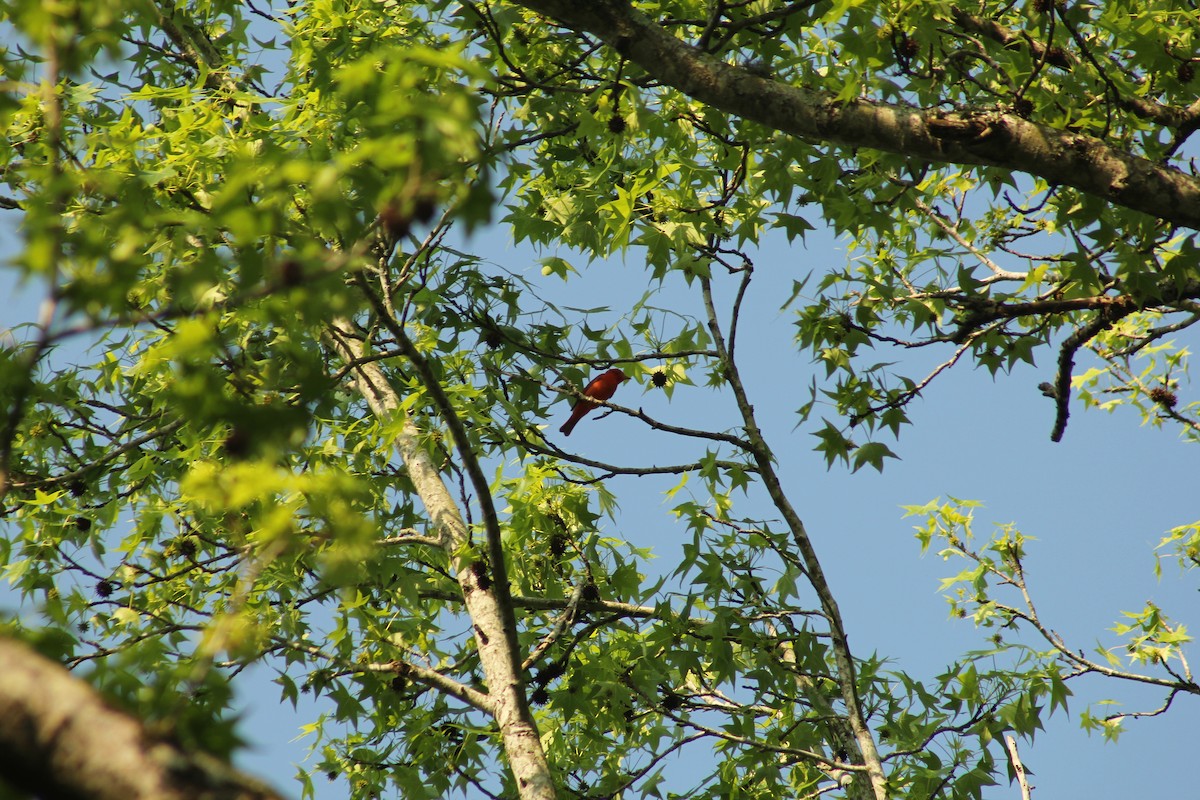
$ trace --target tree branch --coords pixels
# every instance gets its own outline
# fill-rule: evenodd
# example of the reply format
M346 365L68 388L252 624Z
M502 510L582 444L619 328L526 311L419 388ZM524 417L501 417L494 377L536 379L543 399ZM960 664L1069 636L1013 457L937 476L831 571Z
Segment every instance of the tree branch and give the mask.
M1006 734L1004 739L1010 758L1010 763L1019 783L1022 800L1030 800L1031 794L1031 788L1028 782L1025 768L1020 758L1015 737L1011 734Z
M839 609L802 520L786 495L774 467L774 458L757 425L753 409L735 364L732 360L719 324L709 279L701 276L699 280L709 323L709 329L718 352L722 354L723 374L730 384L743 419L750 450L759 468L759 474L772 501L783 517L803 561L804 568L830 626L831 646L838 676L837 684L846 708L846 715L870 782L870 789L858 788L861 794L883 800L888 797L887 781L875 743L864 717L857 689L854 664Z
M363 346L351 333L350 322L336 319L326 330L337 351L346 361L360 361L355 371L355 384L377 416L386 419L400 413L402 424L393 441L450 559L471 619L493 714L503 741L504 749L522 800L554 800L556 791L537 728L525 697L518 650L514 646L511 599L504 609L500 598L509 596L507 584L500 594L485 564L472 558L469 527L425 448L422 433L409 416L400 410L400 399L377 363L362 361ZM427 364L423 378L429 379Z
M729 65L680 39L624 0L598 0L586 4L570 0L518 0L520 5L554 19L571 30L596 36L658 80L705 104L798 137L849 147L866 147L933 162L998 167L1041 177L1051 184L1069 186L1096 197L1186 227L1200 229L1200 179L1112 146L1100 138L1038 124L995 110L961 111L923 110L862 99L840 102L831 94L763 78L745 68Z
M1043 44L1016 32L992 20L978 17L968 13L956 5L950 12L956 25L963 30L980 35L998 43L1007 48L1026 46L1035 60L1045 59L1047 63L1065 70L1072 68L1077 60L1069 53L1059 48L1048 48Z
M282 796L261 783L232 769L228 764L205 754L185 751L178 745L151 735L140 721L108 705L94 690L61 666L15 641L0 638L0 768L0 775L13 785L39 797L86 800L269 800Z
M1051 434L1051 441L1058 443L1063 437L1069 416L1070 383L1077 351L1093 338L1110 327L1121 318L1133 313L1138 309L1132 303L1123 305L1112 305L1102 310L1096 318L1081 326L1065 340L1061 346L1057 373L1054 385L1054 395L1056 402L1056 418Z

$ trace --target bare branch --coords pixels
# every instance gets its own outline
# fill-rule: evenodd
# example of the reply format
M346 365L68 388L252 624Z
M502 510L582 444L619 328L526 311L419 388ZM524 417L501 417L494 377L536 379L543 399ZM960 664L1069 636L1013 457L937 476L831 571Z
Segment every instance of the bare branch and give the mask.
M1004 738L1009 755L1013 771L1017 778L1021 791L1022 800L1030 800L1031 796L1031 788L1028 782L1024 766L1020 758L1015 737L1010 734L1006 734Z
M773 503L782 515L802 560L810 584L819 597L821 607L830 624L832 654L837 670L837 684L846 707L847 719L869 780L869 788L859 785L857 791L861 794L884 800L888 794L882 763L871 732L867 725L858 692L854 662L839 609L804 524L783 489L782 483L775 471L774 458L758 427L751 404L735 362L731 359L724 335L720 327L709 278L701 276L699 280L708 320L709 329L717 349L722 355L723 373L734 393L750 444L748 448L759 468L759 474Z

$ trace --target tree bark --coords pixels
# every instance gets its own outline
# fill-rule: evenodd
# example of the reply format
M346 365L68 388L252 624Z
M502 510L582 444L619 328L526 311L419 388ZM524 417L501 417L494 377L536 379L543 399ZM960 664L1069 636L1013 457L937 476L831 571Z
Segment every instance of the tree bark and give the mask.
M393 442L451 560L472 623L493 716L500 731L505 754L522 800L555 800L556 791L535 722L526 700L515 633L508 621L514 611L500 602L500 595L508 596L507 585L501 589L492 584L492 575L507 581L505 570L487 564L473 546L465 519L427 452L417 426L407 416ZM388 418L399 412L400 399L376 362L361 362L355 369L355 384L377 417ZM344 359L350 362L362 361L362 348L348 322L336 320L330 327L330 337Z
M95 690L57 663L10 639L0 639L0 776L12 786L40 797L62 800L270 800L283 797L254 779L239 773L220 760L200 753L189 753L173 743L153 737L137 719L108 705Z
M934 162L998 167L1039 177L1051 184L1069 186L1105 200L1188 228L1200 229L1200 179L1109 145L1102 139L1038 124L994 110L951 112L918 109L861 99L843 102L828 93L781 83L726 63L690 45L623 0L515 0L520 5L551 18L573 31L595 35L654 78L705 104L804 139L850 147L865 147Z

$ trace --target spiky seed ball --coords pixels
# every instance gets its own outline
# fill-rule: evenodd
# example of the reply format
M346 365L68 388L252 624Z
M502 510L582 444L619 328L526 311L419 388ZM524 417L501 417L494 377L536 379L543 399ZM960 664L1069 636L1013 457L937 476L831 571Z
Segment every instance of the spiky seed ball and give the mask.
M561 533L553 533L549 540L549 548L551 553L556 557L560 557L565 554L569 543L568 537Z
M92 521L83 516L79 516L74 519L74 524L77 529L82 532L86 532L90 530L92 526Z
M106 580L101 580L96 586L96 592L99 597L104 598L110 597L114 592L116 587L113 582Z
M1013 104L1013 110L1016 115L1024 119L1028 119L1032 113L1033 109L1033 103L1026 98L1020 97L1015 100Z
M68 488L71 495L77 498L83 495L87 490L87 485L81 480L75 480L70 483Z
M1150 390L1149 397L1152 401L1169 409L1174 408L1177 403L1177 396L1170 390L1165 387L1160 386Z
M597 586L593 583L589 583L584 588L581 594L581 599L588 602L598 602L600 599L600 594Z
M607 124L608 130L614 134L622 134L627 128L627 122L622 116L615 114L608 119Z
M304 276L303 266L297 261L293 259L285 259L278 264L278 276L280 284L286 287L290 288L298 286L303 282Z
M407 236L411 229L412 215L404 211L396 201L391 201L379 213L379 222L381 226L388 235L397 239Z
M1033 5L1036 12L1040 14L1044 14L1051 13L1054 8L1054 0L1035 0Z
M549 699L548 693L544 687L539 687L530 694L530 702L534 705L545 705Z
M248 431L244 428L240 426L235 426L226 437L223 447L227 455L234 458L240 458L249 454L251 443L251 437Z
M662 388L667 384L668 380L665 370L661 369L656 369L651 376L651 383L657 388Z
M432 221L437 211L437 205L434 197L427 195L421 195L415 200L412 215L415 220L424 224L427 224Z
M1195 76L1195 70L1194 65L1190 62L1183 62L1178 66L1176 75L1178 82L1185 84L1191 82Z
M683 704L683 698L679 695L669 690L663 691L662 707L667 710L678 710Z
M905 58L910 59L916 56L919 51L919 45L917 41L911 37L904 34L899 46L900 54Z

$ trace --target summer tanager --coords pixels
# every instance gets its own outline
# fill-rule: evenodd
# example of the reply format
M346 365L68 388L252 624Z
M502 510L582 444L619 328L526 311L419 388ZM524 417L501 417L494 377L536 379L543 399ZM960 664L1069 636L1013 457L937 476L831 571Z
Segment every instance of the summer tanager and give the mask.
M603 401L607 401L612 397L620 383L626 380L628 376L621 370L613 368L591 380L583 390L585 397ZM580 419L597 407L597 404L581 397L576 402L566 423L560 428L560 432L568 437Z

